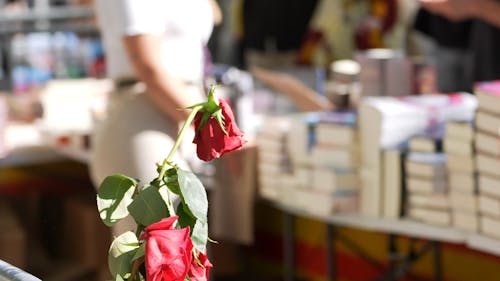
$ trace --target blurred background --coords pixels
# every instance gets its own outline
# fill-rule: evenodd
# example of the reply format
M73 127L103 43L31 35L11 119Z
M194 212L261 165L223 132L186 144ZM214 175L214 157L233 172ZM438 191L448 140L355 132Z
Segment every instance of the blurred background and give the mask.
M469 21L451 21L422 10L416 0L217 0L223 15L223 22L216 26L207 47L209 62L205 84L218 83L220 94L231 100L240 126L249 140L247 147L214 163L206 179L210 203L211 237L220 243L209 246L209 254L214 265L211 280L336 280L355 281L378 280L500 280L500 269L500 180L496 181L495 162L476 163L475 117L478 106L477 81L464 74L470 67L469 36L473 23ZM100 222L95 203L95 189L89 178L87 166L92 145L92 129L103 117L114 82L106 78L106 56L96 20L93 0L48 0L0 1L0 187L0 259L47 281L108 280L107 250L111 240L110 230ZM498 124L494 111L492 119L483 122L483 131L490 130L481 146L492 155L498 154ZM435 156L439 154L458 155L453 163L466 163L450 167ZM471 137L462 142L454 138L445 145L448 130L458 133L460 139L470 131ZM495 110L491 99L478 104L487 114ZM442 168L446 181L436 184L432 172ZM432 161L409 155L414 152L432 154ZM490 175L478 186L477 177L483 173ZM375 193L365 193L375 187Z

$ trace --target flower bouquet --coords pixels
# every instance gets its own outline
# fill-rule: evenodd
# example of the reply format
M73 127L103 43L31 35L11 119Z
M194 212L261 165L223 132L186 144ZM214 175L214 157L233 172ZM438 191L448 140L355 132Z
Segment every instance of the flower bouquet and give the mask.
M127 231L114 239L109 249L108 264L114 281L131 280L163 281L172 280L207 280L212 265L206 255L207 242L211 241L208 236L208 224L207 220L208 202L206 192L200 180L192 172L180 169L171 159L180 144L184 134L194 120L195 137L193 141L197 146L197 155L201 160L208 161L239 148L244 144L243 135L236 124L230 106L223 100L216 101L214 96L215 86L212 86L206 102L189 107L191 111L167 157L156 168L159 175L151 182L142 185L136 180L125 175L117 174L106 177L98 188L97 205L101 218L106 225L111 227L119 221L130 215L135 220L137 227L135 232ZM178 205L174 206L172 193L179 197Z

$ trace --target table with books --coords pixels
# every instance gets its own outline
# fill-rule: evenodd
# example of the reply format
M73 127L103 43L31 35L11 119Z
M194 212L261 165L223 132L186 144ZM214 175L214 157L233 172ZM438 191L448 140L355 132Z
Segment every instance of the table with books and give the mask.
M357 111L301 113L268 118L258 134L258 150L259 194L285 214L284 227L284 244L286 267L286 280L293 280L293 236L294 218L298 216L320 221L326 225L327 263L331 280L335 279L333 242L337 240L335 227L350 227L387 234L389 243L394 243L395 235L428 241L421 249L421 253L432 251L434 255L436 280L442 279L440 242L462 244L472 249L500 256L500 151L498 143L500 128L500 82L477 83L474 95L462 93L400 97L365 97ZM407 262L400 268L388 273L389 278L402 274L415 260L407 256ZM389 258L395 254L389 245Z
M294 273L293 232L294 218L300 216L320 221L327 226L325 241L328 249L327 262L331 281L335 278L334 258L335 254L333 244L339 239L335 227L350 227L387 234L389 243L393 243L396 235L429 241L421 248L421 253L430 251L434 254L436 281L441 278L439 242L463 244L472 249L500 256L500 153L499 139L500 133L500 82L478 85L475 96L464 94L399 97L372 97L365 100L357 112L351 111L327 113L306 113L272 117L264 122L258 136L258 165L259 195L285 214L284 234L286 270L286 280L292 280ZM84 134L60 134L32 124L8 125L5 134L5 146L10 153L0 161L2 166L19 165L33 161L40 163L68 157L85 163L88 159ZM441 137L435 129L436 123L444 126Z

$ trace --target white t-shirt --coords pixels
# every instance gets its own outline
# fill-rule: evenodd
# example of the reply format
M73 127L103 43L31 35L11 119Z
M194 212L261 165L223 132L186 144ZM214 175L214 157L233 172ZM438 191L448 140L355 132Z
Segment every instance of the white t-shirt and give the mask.
M177 77L190 81L200 81L203 76L203 46L207 43L213 28L213 15L209 0L96 0L96 11L106 54L108 78L133 77L133 71L123 47L122 38L127 35L150 34L162 35L164 39L162 59L168 71Z

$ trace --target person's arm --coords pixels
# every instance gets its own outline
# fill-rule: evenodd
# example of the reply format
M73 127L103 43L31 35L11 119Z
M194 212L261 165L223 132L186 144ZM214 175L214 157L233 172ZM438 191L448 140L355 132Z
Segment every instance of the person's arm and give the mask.
M185 120L189 113L187 110L179 110L200 102L197 96L193 96L188 93L186 84L181 80L173 76L163 67L162 52L163 36L157 35L141 34L143 35L125 36L123 40L124 45L137 76L146 85L147 89L146 93L151 100L167 115L172 119L178 122Z
M421 6L431 12L445 17L451 20L457 21L474 18L481 20L500 28L500 2L493 0L420 0Z
M479 1L475 0L477 1L470 1L473 2L478 2L476 7L475 10L475 17L484 21L499 28L500 28L500 2L493 0L483 0Z
M218 25L222 23L223 18L223 14L220 7L216 1L217 0L209 0L210 5L211 5L213 16L213 21L215 25Z
M287 96L298 109L302 111L326 111L334 109L336 107L327 99L319 96L314 90L310 88L298 79L286 73L264 69L259 67L252 67L250 72L258 79L272 88Z

